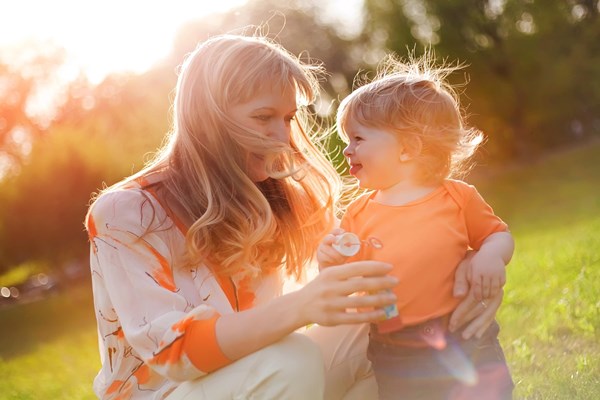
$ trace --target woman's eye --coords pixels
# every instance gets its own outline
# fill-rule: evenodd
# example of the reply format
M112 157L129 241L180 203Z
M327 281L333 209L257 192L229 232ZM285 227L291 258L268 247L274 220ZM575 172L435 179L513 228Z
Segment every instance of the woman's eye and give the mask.
M252 118L254 118L260 121L266 122L267 121L272 117L268 115L257 115Z

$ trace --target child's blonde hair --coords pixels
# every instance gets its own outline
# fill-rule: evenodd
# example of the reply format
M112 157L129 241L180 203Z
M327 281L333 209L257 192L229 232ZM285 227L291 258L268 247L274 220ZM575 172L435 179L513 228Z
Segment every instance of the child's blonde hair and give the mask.
M258 273L278 268L284 263L288 273L299 276L305 263L311 259L320 239L333 225L333 209L340 186L337 173L314 142L308 132L312 127L306 106L314 101L319 89L319 79L322 69L319 65L302 62L279 45L262 36L219 35L203 42L186 59L179 74L173 110L174 118L173 128L164 146L146 168L110 189L126 186L131 181L161 170L167 178L158 186L167 199L179 203L185 213L184 218L193 221L186 237L188 255L191 263L205 262L224 275L231 275L242 271ZM299 109L292 123L290 143L286 144L243 126L230 117L230 108L270 89L283 93L291 88L296 95ZM264 155L270 177L264 182L255 183L247 176L246 167L252 154Z
M338 134L347 143L348 137L346 131L349 121L368 127L381 129L396 133L404 145L415 151L416 156L414 160L418 163L422 182L429 183L437 183L448 177L455 177L467 171L468 167L466 163L483 139L483 135L479 130L466 126L457 94L454 89L445 79L452 72L462 67L460 65L435 67L433 52L427 51L419 58L410 56L408 62L398 59L392 55L387 57L382 63L374 79L354 91L341 102L337 115Z

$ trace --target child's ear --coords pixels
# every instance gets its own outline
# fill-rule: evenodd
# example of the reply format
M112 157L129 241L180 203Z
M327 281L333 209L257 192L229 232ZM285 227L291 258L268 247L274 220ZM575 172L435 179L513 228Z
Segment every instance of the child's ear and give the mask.
M404 138L402 142L402 151L400 155L400 161L405 162L412 160L420 155L422 150L422 142L419 137L413 136L414 137Z

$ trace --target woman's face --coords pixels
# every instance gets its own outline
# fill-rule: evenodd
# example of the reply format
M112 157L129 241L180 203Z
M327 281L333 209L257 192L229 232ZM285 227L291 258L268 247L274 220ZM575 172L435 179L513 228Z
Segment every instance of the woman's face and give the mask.
M257 131L270 138L289 144L291 131L291 121L294 119L297 108L295 92L293 90L279 91L273 89L259 92L251 99L247 102L238 104L232 107L230 112L233 119L239 124L252 130ZM266 170L266 164L263 156L257 155L251 155L248 167L248 176L255 182L265 181L268 177Z

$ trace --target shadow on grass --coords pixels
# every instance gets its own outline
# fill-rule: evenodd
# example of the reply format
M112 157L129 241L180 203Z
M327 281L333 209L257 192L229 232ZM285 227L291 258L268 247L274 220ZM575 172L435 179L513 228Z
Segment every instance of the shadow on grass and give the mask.
M48 298L25 304L17 304L0 310L0 358L6 360L36 351L40 345L82 330L95 329L95 320L91 285L89 281L85 281L74 286L52 294Z

